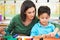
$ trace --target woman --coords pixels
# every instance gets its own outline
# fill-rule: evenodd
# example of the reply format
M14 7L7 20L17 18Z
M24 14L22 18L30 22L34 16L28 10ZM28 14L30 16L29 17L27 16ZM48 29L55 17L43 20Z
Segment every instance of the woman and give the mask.
M13 18L8 26L7 31L6 29L6 34L12 34L13 35L18 34L23 36L24 35L29 36L30 34L30 32L35 23L37 23L38 20L36 16L36 9L35 4L31 1L24 1L21 7L21 11L19 12L22 14L17 15Z

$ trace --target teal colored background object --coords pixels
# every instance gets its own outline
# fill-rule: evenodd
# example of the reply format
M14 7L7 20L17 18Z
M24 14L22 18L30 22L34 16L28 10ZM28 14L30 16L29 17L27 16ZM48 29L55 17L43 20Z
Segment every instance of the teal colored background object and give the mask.
M17 40L17 38L14 38L10 35L2 37L6 40L6 39L9 40Z

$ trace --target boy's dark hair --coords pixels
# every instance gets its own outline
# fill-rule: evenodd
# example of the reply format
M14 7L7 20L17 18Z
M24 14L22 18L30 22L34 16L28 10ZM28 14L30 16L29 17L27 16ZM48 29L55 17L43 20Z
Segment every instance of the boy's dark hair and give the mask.
M50 8L47 6L40 6L38 10L38 16L39 16L44 13L47 13L50 17Z
M21 13L20 11L21 15L20 13L21 19L23 21L25 21L26 17L26 13L25 15L26 10L32 7L34 7L35 9L35 16L36 16L36 10L35 4L31 1L28 0L24 1L21 7ZM34 17L34 18L35 18L35 17Z

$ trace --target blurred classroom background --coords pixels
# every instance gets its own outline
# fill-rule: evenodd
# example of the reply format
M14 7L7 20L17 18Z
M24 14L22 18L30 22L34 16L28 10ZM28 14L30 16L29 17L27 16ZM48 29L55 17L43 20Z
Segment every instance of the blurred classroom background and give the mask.
M5 26L10 23L10 21L15 15L20 14L20 8L23 2L23 1L25 1L25 0L0 0L0 25L3 25L4 24ZM50 20L51 20L51 22L53 22L56 23L60 25L60 0L30 0L33 1L35 4L36 5L36 9L37 9L36 14L38 10L39 6L44 6L44 5L50 7L51 10L51 17ZM56 20L54 21L54 20ZM4 23L5 23L5 24Z

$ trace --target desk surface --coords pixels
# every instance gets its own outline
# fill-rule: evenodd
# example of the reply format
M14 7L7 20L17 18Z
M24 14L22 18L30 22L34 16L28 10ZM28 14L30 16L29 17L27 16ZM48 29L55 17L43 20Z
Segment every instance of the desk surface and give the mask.
M33 38L33 40L41 40L37 38L38 39L34 39L33 37L29 36L19 36L18 38L14 38L11 36L5 36L5 38L7 38L9 40L18 40L16 39L21 40L19 39L25 40L29 40L27 39L31 40ZM60 38L43 38L43 40L60 40Z
M60 38L45 38L42 40L60 40Z
M59 38L43 38L43 40L60 40ZM18 40L20 39L22 39L22 40L28 40L29 39L29 40L32 40L32 38L23 38L23 39L22 38L18 38ZM33 40L40 40L40 39L33 39ZM42 40L42 39L41 40Z
M43 40L60 40L60 38L43 38ZM36 40L41 40L37 38L38 39L33 39Z

